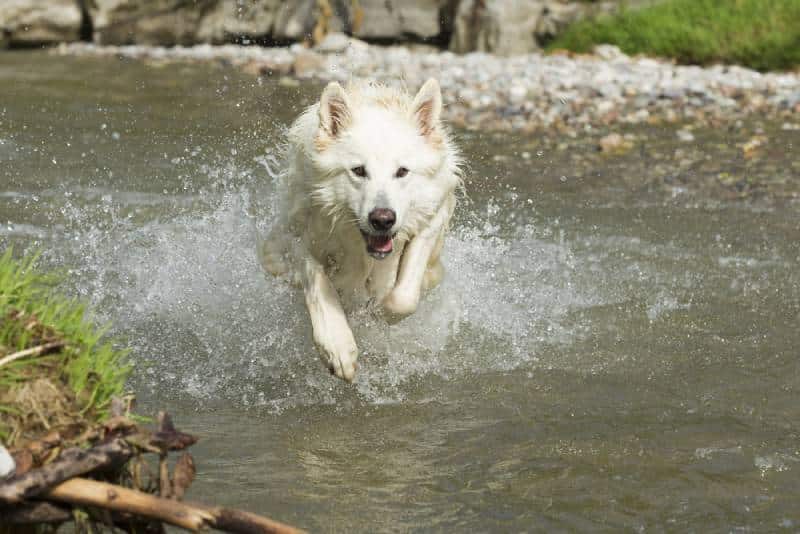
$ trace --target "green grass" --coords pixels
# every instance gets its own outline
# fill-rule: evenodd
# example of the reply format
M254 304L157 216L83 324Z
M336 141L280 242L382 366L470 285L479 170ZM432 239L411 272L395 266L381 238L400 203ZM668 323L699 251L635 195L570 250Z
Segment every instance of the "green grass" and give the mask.
M130 368L126 361L126 352L114 349L109 341L104 339L104 330L95 326L83 303L63 296L53 289L59 277L36 270L36 255L16 260L9 248L0 257L0 358L54 340L63 341L66 347L51 354L21 358L0 366L0 441L9 433L8 421L18 409L8 399L13 397L14 390L29 381L44 377L72 391L75 405L70 408L91 421L101 420L107 416L113 396L122 396Z
M637 10L628 10L624 8L618 13L576 23L549 45L548 50L566 49L578 52L589 52L596 44L616 44L627 54L643 54L673 58L680 63L705 65L715 63L737 64L762 71L791 69L800 66L800 0L664 0L655 5Z

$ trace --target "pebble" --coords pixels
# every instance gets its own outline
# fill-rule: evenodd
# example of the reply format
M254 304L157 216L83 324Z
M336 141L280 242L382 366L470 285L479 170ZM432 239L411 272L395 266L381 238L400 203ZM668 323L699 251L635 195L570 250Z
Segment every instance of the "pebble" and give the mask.
M596 48L595 55L533 54L503 57L480 53L458 55L425 47L382 46L369 44L340 34L331 34L313 51L297 43L289 47L267 47L232 45L161 48L145 46L101 46L90 43L61 44L54 52L65 55L97 55L165 61L219 61L238 66L257 75L270 76L291 75L323 81L366 78L397 86L418 87L429 77L438 77L443 90L445 118L473 130L499 129L530 132L557 129L567 137L600 125L670 122L709 124L739 120L749 115L782 117L785 122L800 110L800 73L762 73L736 66L713 66L706 68L676 65L669 61L624 55L618 48L605 45ZM678 132L680 139L690 143L689 131Z
M16 466L14 460L10 454L4 446L0 443L0 480L7 478L15 472Z
M594 53L600 58L606 60L613 60L622 58L626 57L617 46L613 45L602 44L595 47Z
M524 86L519 85L515 85L510 88L509 93L509 98L512 103L519 104L524 102L528 94L528 89Z
M742 145L742 152L743 156L747 159L751 159L757 154L762 147L768 143L768 138L763 135L755 135Z
M632 146L632 142L618 133L610 133L599 140L599 147L600 151L606 153L620 153L629 150Z
M292 72L296 77L304 78L313 76L322 68L328 67L324 57L312 51L307 50L303 50L297 54L292 65Z
M279 85L283 87L296 88L300 86L300 82L294 78L286 76L282 76L279 80Z
M314 47L316 51L324 53L343 53L351 44L351 38L344 34L339 32L333 32L326 35L319 44Z

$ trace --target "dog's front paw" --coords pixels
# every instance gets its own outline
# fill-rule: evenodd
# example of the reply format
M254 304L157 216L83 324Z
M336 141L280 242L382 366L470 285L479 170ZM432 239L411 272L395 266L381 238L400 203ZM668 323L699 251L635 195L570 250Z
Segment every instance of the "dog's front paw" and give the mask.
M284 252L280 242L273 240L268 240L259 243L259 254L262 266L268 272L274 276L279 277L284 275L288 271L288 267L284 257Z
M415 312L418 305L418 298L403 292L391 291L384 299L382 304L387 320L391 322L396 322Z
M334 349L321 348L321 352L324 362L329 369L330 373L350 383L354 380L357 368L357 362L358 352L354 340Z

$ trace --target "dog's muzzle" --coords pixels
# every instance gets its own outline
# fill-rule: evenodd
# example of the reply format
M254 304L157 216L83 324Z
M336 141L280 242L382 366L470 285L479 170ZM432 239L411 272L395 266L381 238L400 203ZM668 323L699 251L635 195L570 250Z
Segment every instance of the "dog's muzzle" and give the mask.
M368 220L370 227L375 233L361 231L364 237L366 242L368 254L378 259L382 259L389 255L393 249L393 240L394 234L390 232L396 222L396 215L395 211L389 208L375 208L368 214Z

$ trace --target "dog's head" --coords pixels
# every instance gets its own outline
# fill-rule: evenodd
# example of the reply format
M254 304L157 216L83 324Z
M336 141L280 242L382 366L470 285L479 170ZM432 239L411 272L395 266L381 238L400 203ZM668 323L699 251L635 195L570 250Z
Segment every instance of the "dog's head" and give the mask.
M383 258L392 253L394 238L408 239L420 231L458 184L457 154L440 122L442 99L438 83L432 79L425 83L413 99L406 93L375 84L353 85L346 90L333 81L326 87L317 108L318 122L312 157L322 179L315 184L312 193L316 204L335 218L352 220L364 236L367 252L374 257Z

